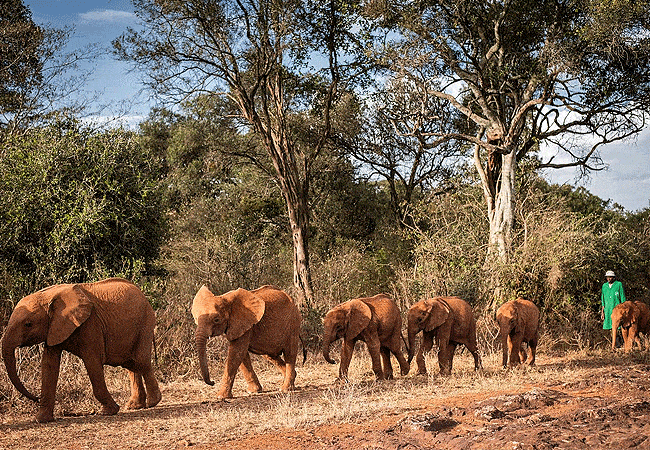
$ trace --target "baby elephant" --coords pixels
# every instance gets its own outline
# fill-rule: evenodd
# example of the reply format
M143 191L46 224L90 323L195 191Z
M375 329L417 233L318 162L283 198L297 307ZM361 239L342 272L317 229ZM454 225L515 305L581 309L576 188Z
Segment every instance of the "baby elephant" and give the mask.
M481 369L482 365L476 342L476 323L471 306L465 301L457 297L437 297L420 301L411 306L408 313L408 329L409 363L411 362L415 352L416 335L422 330L422 338L420 347L416 358L419 374L427 374L424 355L432 349L434 336L439 347L438 360L441 374L451 374L453 358L457 345L462 344L470 351L474 358L475 370Z
M275 364L284 377L282 392L293 390L296 376L295 366L300 342L300 331L301 315L292 300L285 292L273 286L264 286L250 292L242 288L220 295L215 295L204 285L194 297L191 311L196 324L195 339L201 373L204 381L210 385L214 385L209 374L206 351L207 338L224 334L229 342L227 357L219 391L217 395L218 399L231 398L234 379L239 367L248 384L248 392L262 392L262 387L253 369L249 353L263 355ZM304 346L302 354L306 357Z
M401 350L401 333L402 321L398 307L390 297L384 294L380 294L373 297L354 299L338 305L329 311L323 320L324 330L322 348L324 359L331 364L337 363L330 357L330 346L336 340L343 338L339 371L339 380L347 379L348 369L356 342L360 340L365 342L371 357L373 371L378 379L393 379L393 370L390 359L390 352L396 357L399 362L402 376L409 373L409 365Z
M501 340L503 348L503 357L502 362L504 369L508 364L508 356L510 365L511 366L517 365L521 362L526 361L527 355L523 347L523 343L527 343L530 350L530 355L528 358L527 363L532 366L535 362L536 348L538 340L539 316L539 309L535 304L528 300L518 298L518 299L506 302L497 310L496 319L499 326L499 339Z
M120 410L107 388L104 375L104 365L121 366L129 371L131 382L131 396L126 406L130 409L135 409L155 406L161 399L161 393L152 368L151 359L155 321L154 311L142 292L131 282L117 277L94 283L54 285L27 296L18 302L7 324L2 341L2 354L9 378L18 391L31 400L39 401L39 409L35 419L39 422L53 421L56 387L59 374L62 351L66 351L79 357L83 362L91 382L94 395L102 405L100 415L114 415ZM42 358L41 379L42 384L40 399L27 390L18 376L16 368L15 348L34 345L45 342Z
M639 333L643 333L647 338L650 331L650 310L644 302L640 301L630 301L628 300L614 307L611 315L612 323L612 350L615 350L616 331L620 325L624 341L624 349L627 354L632 348L636 341L641 349Z

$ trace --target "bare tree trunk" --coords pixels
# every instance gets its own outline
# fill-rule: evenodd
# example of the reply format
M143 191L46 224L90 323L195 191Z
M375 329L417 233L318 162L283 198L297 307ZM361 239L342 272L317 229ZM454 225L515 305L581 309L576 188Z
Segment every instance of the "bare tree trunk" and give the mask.
M493 201L494 206L489 213L490 229L488 254L496 256L497 260L503 263L507 262L512 241L512 232L514 221L515 193L516 157L516 153L513 151L508 154L502 156L502 161L499 179L497 180L497 184Z
M309 259L308 244L309 221L307 199L304 196L295 203L287 201L287 205L291 229L293 246L294 260L294 284L299 295L297 302L297 306L306 305L306 306L313 305L313 299L314 295L313 291Z
M278 130L267 142L267 147L277 173L280 186L287 208L292 236L294 272L294 285L298 294L296 301L298 307L305 305L312 305L314 297L311 274L308 245L309 239L309 219L308 198L310 174L305 159L304 155L298 153L288 140L282 130Z
M512 233L514 222L515 197L516 193L515 181L517 161L515 150L505 154L489 155L486 167L482 164L479 154L480 148L476 146L474 152L474 163L481 180L488 212L489 228L489 244L485 264L485 268L490 271L490 286L493 292L492 310L501 302L503 295L502 282L497 272L491 270L493 264L503 264L508 262L512 241Z

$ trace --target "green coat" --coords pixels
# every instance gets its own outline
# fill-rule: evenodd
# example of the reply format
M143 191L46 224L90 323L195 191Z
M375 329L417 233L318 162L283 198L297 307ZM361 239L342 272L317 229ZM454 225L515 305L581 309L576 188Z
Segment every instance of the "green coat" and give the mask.
M622 283L616 279L610 287L608 282L604 283L601 290L601 302L604 312L603 330L611 330L612 327L611 316L612 311L617 304L622 303L626 300Z

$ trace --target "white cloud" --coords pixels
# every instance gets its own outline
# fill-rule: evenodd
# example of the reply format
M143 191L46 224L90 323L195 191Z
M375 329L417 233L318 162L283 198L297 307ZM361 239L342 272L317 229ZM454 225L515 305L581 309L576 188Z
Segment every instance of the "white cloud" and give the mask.
M92 22L95 23L99 22L106 23L116 23L131 22L136 20L136 16L133 12L114 10L107 9L105 10L96 10L78 14L80 18L83 22L88 23Z

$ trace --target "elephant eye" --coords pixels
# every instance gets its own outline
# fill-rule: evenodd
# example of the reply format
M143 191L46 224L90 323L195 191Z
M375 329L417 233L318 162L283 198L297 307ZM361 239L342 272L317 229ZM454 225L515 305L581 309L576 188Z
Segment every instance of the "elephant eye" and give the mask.
M26 328L31 328L33 326L32 322L26 322L25 325Z

